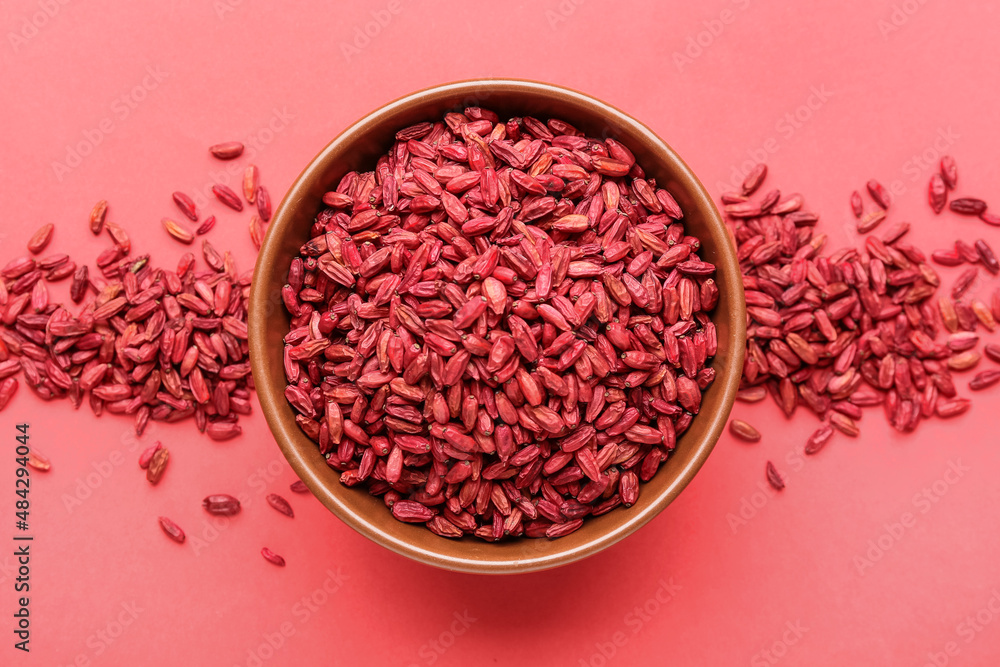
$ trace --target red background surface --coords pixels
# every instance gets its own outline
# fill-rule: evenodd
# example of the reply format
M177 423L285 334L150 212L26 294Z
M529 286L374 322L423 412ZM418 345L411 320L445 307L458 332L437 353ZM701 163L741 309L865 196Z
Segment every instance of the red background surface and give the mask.
M150 488L135 463L139 450L127 420L41 403L24 388L0 418L0 663L49 665L698 665L993 664L1000 651L1000 551L996 389L978 396L971 412L951 422L931 421L909 436L890 432L877 408L866 415L857 441L839 435L820 455L805 462L798 453L817 420L801 412L789 423L771 405L737 405L733 415L753 421L766 435L756 446L724 436L701 473L677 501L640 532L593 558L549 572L496 579L438 571L396 556L352 532L311 497L286 492L293 476L258 413L244 421L245 437L220 445L197 435L191 424L152 427L141 441L163 440L175 454L160 486ZM276 200L324 143L369 110L410 91L450 80L490 76L533 78L574 87L608 101L651 126L686 158L715 196L747 159L766 157L776 187L804 193L835 247L852 239L847 195L873 176L899 190L892 218L913 222L912 238L928 250L983 236L1000 248L1000 235L977 221L930 214L923 197L932 162L945 150L959 159L962 192L997 198L997 4L988 1L766 3L747 0L700 2L516 2L488 8L465 2L386 1L265 3L260 0L142 2L9 0L0 6L3 103L0 107L0 253L5 263L42 222L60 224L52 249L90 262L105 245L85 229L93 202L110 199L112 219L129 229L137 253L151 251L167 266L183 252L159 228L160 216L174 214L171 191L204 192L223 172L204 148L219 141L250 138L250 150ZM13 424L30 422L32 442L55 463L32 487L32 653L13 651ZM254 258L243 217L211 204L220 222L209 238L249 268ZM225 525L212 526L198 501L213 491L243 495L245 511ZM186 528L190 542L180 547L162 536L154 517L165 513ZM762 467L769 458L779 465L789 486L778 496L765 489ZM270 490L287 495L297 511L292 521L264 506ZM289 566L278 570L257 555L265 544L286 557ZM973 289L987 295L997 281L986 277Z

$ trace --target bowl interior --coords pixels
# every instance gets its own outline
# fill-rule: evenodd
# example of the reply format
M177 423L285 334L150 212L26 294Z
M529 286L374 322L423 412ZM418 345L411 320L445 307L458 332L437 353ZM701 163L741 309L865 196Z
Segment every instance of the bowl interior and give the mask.
M683 161L646 127L612 107L577 92L545 84L510 80L485 80L449 84L413 94L385 106L355 124L329 144L302 173L276 211L257 262L250 302L250 342L254 381L269 426L288 461L322 503L359 532L394 551L432 565L460 571L495 573L524 572L565 564L606 547L636 530L664 507L684 488L707 458L728 418L742 371L745 331L743 294L739 268L727 232L710 197ZM339 483L337 472L329 468L313 442L295 425L294 413L283 397L285 382L282 360L283 337L288 331L289 317L281 305L280 290L286 280L288 265L306 239L324 194L349 170L370 170L392 144L396 130L418 122L437 119L450 110L460 110L468 106L482 106L494 110L504 118L512 116L558 117L571 123L591 137L614 137L630 148L644 169L673 194L684 210L687 230L702 241L702 258L716 264L720 298L713 319L718 329L719 349L713 363L718 378L704 395L701 411L654 478L642 486L638 501L631 509L618 508L602 516L589 518L581 529L557 540L523 539L491 544L469 537L454 541L434 535L421 525L404 524L394 519L379 498L370 496L364 488L346 488Z

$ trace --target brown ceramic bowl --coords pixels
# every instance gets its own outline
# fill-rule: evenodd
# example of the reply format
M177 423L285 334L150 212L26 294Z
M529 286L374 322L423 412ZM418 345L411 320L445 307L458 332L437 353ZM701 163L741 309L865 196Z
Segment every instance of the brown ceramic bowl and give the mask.
M706 190L679 156L651 130L614 107L573 90L522 80L475 80L444 85L417 92L390 103L358 121L330 143L304 170L280 204L268 231L256 265L249 309L249 332L253 377L265 417L286 459L319 500L348 525L384 547L427 564L458 571L485 573L512 573L542 570L577 560L612 545L645 524L675 498L700 469L718 439L731 410L742 371L745 341L745 306L738 262L723 221ZM282 339L289 329L289 320L279 297L291 260L305 241L324 194L349 170L369 170L391 145L397 129L472 105L487 107L506 117L526 115L563 118L590 136L613 136L629 147L648 174L673 194L685 211L687 231L701 240L703 258L716 264L720 298L714 317L720 344L713 364L718 376L704 396L701 411L653 479L642 486L637 504L588 519L578 531L560 539L517 539L493 544L471 537L455 540L438 537L423 526L397 522L379 498L369 495L365 489L341 486L337 473L326 465L315 444L297 427L292 409L282 394L286 385L282 360Z

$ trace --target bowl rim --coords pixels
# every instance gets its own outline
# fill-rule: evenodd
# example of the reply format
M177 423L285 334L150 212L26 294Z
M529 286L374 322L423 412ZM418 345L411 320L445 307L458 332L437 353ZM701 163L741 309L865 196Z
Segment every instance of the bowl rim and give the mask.
M632 534L658 514L691 482L714 448L730 415L742 373L746 330L745 317L731 317L729 338L718 342L729 349L729 373L720 375L713 386L722 385L722 409L713 414L699 413L705 432L692 459L676 473L675 479L647 507L630 509L630 514L617 525L579 545L527 558L485 559L469 558L423 548L370 523L351 503L333 493L294 442L295 423L289 424L278 417L279 405L286 402L283 391L275 391L268 379L266 336L268 310L273 307L262 283L257 280L263 265L280 252L279 235L300 200L309 196L310 184L327 170L332 156L344 144L362 138L368 126L405 109L411 104L460 95L474 99L486 93L524 93L542 94L612 116L616 123L629 126L669 159L674 177L685 185L698 207L707 213L709 226L723 234L714 234L720 260L716 264L738 267L735 248L715 203L693 171L673 149L651 129L617 107L571 88L527 79L503 78L466 79L429 87L404 95L375 109L344 129L309 162L287 191L272 218L255 265L248 307L249 348L256 393L270 430L288 463L311 491L330 511L366 538L397 553L426 564L454 571L492 574L521 573L543 570L572 562L602 550ZM720 289L729 289L740 312L746 312L739 270L732 275L720 273Z

